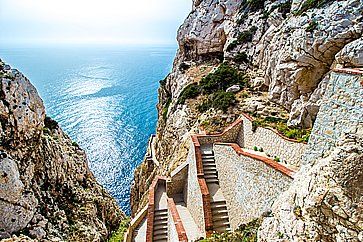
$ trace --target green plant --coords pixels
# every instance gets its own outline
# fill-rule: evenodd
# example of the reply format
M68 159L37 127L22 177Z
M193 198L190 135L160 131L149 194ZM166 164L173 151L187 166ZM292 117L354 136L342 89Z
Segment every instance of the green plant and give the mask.
M284 235L283 233L279 231L277 234L277 235L279 239L283 239Z
M258 151L258 149L255 145L253 148L254 151Z
M44 123L45 127L51 130L55 129L59 127L57 121L56 121L51 118L47 116L46 116L44 120Z
M78 143L74 141L72 142L72 146L77 147L79 147Z
M192 83L184 88L180 95L178 99L178 104L184 104L187 99L193 98L197 97L200 93L200 90L198 85L194 83Z
M160 86L165 86L166 85L166 81L167 77L163 78L165 79L159 81Z
M197 241L204 242L220 242L224 241L239 242L257 242L257 234L258 230L261 225L261 219L255 219L250 222L249 223L240 225L235 231L231 232L218 233L214 233L209 237L205 239L201 239Z
M108 241L109 242L123 242L124 240L124 236L129 226L130 222L130 218L128 217L125 218L125 219L121 221L120 225L117 231L113 232L111 236Z
M296 15L300 15L308 10L313 8L317 8L321 7L326 4L332 2L336 1L334 0L306 0L303 4L299 10L294 13Z
M166 121L169 107L171 103L171 98L169 97L166 102L162 110L163 120Z
M245 86L247 81L244 75L240 73L234 68L226 63L222 63L217 69L215 72L209 74L200 81L200 86L202 90L203 93L211 93L220 90L224 90L230 86L235 84L239 84L241 86Z
M254 26L249 29L250 30L246 30L242 32L241 32L237 38L237 40L240 44L243 43L251 42L253 38L253 36L255 33L257 29L258 28Z
M204 100L197 108L199 112L204 112L211 108L213 108L217 110L221 110L225 113L231 105L235 102L235 95L232 93L228 93L224 91L221 90L209 95L208 99Z
M246 52L240 52L242 53L238 53L234 59L235 62L238 63L248 63L250 62L248 56Z
M281 162L280 158L276 156L274 157L274 161L279 162Z
M295 216L299 218L302 217L302 210L300 206L295 206L293 210L293 212L295 215Z
M317 21L315 20L311 20L308 25L306 29L306 31L311 32L313 32L316 28L318 25Z
M264 151L262 147L260 147L259 150L259 152L263 152Z
M239 41L235 40L233 41L227 46L226 50L229 51L230 51L236 48L238 44L238 42Z

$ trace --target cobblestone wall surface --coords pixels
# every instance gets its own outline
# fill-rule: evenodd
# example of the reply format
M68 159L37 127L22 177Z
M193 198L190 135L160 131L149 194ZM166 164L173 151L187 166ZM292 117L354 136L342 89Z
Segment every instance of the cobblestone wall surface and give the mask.
M300 165L301 158L304 152L307 145L303 143L300 143L288 140L282 137L272 130L260 127L256 128L255 133L252 128L252 124L251 120L244 116L241 116L243 127L239 133L237 141L240 146L245 148L252 149L256 146L256 147L261 148L268 154L272 157L279 157L283 161L287 163L287 165L298 168Z
M357 127L363 123L363 90L362 85L363 79L362 75L353 75L346 73L340 73L332 72L331 76L331 80L328 84L323 100L323 104L320 108L310 139L306 153L303 158L305 164L314 163L314 160L327 156L330 149L336 146L345 134L356 133Z
M236 153L232 147L223 145L214 145L215 160L220 181L220 186L227 203L230 219L231 226L234 231L240 224L248 222L255 218L260 217L265 212L271 209L273 202L283 191L287 190L293 179L272 168L262 162Z

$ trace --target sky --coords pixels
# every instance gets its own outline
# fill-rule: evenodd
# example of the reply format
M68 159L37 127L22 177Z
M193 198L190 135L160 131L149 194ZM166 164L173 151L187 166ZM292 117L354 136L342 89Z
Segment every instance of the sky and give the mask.
M176 33L178 28L191 10L192 0L186 0L74 0L0 0L0 45L56 44L64 43L69 44L78 43L83 44L87 43L108 44L175 44Z

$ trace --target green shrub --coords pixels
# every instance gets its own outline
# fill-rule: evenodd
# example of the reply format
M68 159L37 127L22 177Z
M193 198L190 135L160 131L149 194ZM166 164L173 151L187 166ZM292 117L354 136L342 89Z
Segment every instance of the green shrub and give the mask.
M213 94L209 95L208 99L203 101L197 108L199 112L204 112L210 109L211 108L213 108L217 110L221 110L224 112L226 112L230 106L234 104L235 100L235 96L233 93L229 93L220 90Z
M318 25L317 21L315 20L311 20L309 23L309 24L306 29L306 31L311 32L313 32L316 28Z
M79 146L77 142L73 141L72 143L72 147L73 146L78 148Z
M258 150L257 146L254 146L253 149L254 151L258 151Z
M250 30L246 30L242 32L241 32L237 38L238 43L240 44L244 43L251 42L253 38L253 36L255 33L257 29L258 28L254 26L249 29Z
M321 7L326 4L332 2L336 1L334 0L306 0L301 7L300 10L294 13L296 15L300 15L308 10L313 8L317 8Z
M279 157L275 156L274 159L274 161L279 162L281 161Z
M235 62L238 63L248 63L250 62L248 56L246 52L240 52L242 53L238 53L234 59Z
M113 232L108 242L123 242L124 240L124 236L127 230L130 223L130 219L131 218L127 217L122 221L121 222L119 228L117 231Z
M237 71L236 69L225 63L222 63L215 72L209 74L201 80L200 84L201 90L202 88L203 93L211 93L220 90L224 90L232 85L237 84L241 86L245 86L246 82L246 80L245 76Z
M54 120L48 116L46 116L44 120L44 123L45 127L49 129L49 130L53 130L59 127L58 122Z
M259 152L263 152L264 151L262 147L260 147L259 150Z
M258 230L261 225L261 219L255 219L250 222L249 223L240 225L235 231L231 232L218 233L214 233L209 237L208 238L199 240L201 242L220 242L224 241L237 242L257 242L257 234Z
M166 85L166 81L167 77L163 78L165 79L159 81L160 86L165 86Z
M229 44L226 49L228 51L230 51L236 48L238 44L238 42L239 41L235 40Z
M265 0L248 0L240 7L242 7L242 11L257 11L261 9L264 9L264 4Z
M166 121L169 107L171 103L171 98L169 97L166 102L166 103L163 108L162 110L163 120Z
M178 104L184 104L187 99L193 98L197 97L200 93L200 89L198 85L194 83L191 84L184 88L180 95L178 99Z

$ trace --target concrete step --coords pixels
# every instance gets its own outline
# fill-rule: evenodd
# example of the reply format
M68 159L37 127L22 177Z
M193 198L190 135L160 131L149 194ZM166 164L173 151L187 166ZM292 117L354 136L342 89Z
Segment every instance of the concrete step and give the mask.
M168 227L167 223L163 224L154 225L154 230L167 229L168 229Z
M214 153L212 149L203 149L202 147L201 152L201 154L204 155L214 155Z
M212 179L206 179L207 185L208 183L211 184L213 183L214 184L219 184L219 180L214 178Z
M213 216L213 222L222 221L229 222L229 220L228 213L227 215L223 215Z
M168 210L166 209L162 209L158 210L155 210L154 213L156 215L166 214L167 216Z
M224 200L219 200L215 201L211 201L211 205L213 206L214 205L218 205L222 204L226 205L226 201Z
M160 235L165 235L163 234L167 235L167 231L169 231L167 229L163 229L161 230L154 230L153 233L154 237Z
M213 162L214 164L215 160L214 156L210 156L212 157L202 157L202 161L203 163L206 162Z
M213 226L214 228L223 227L229 227L230 225L228 221L222 220L218 220L220 221L213 222Z
M208 163L203 163L203 167L211 167L216 168L216 164L213 162L214 163L210 162L206 162Z
M206 179L218 179L218 178L217 174L205 174L204 177Z
M213 174L217 176L217 171L215 169L211 170L212 169L206 169L208 170L203 169L204 174L206 175Z
M216 164L210 164L212 165L209 164L205 164L207 165L203 165L203 170L217 170L216 166L214 165Z
M163 234L159 235L153 236L153 241L167 241L168 237L167 234Z
M166 219L154 220L154 226L158 225L162 225L167 224L167 217Z
M227 209L222 209L216 208L218 209L212 209L212 212L213 216L217 216L222 215L220 216L227 215L228 217L228 213Z

